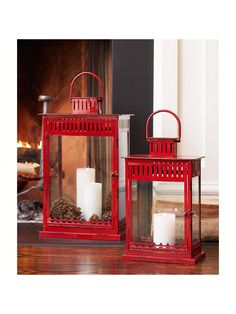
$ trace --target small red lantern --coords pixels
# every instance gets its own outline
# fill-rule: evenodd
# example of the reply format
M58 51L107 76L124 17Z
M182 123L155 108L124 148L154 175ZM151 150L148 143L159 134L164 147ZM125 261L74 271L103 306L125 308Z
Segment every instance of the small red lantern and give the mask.
M122 258L128 260L175 263L182 263L193 264L204 258L205 254L201 248L201 157L189 157L177 156L177 142L180 142L181 136L181 124L177 115L168 110L158 110L150 115L147 120L146 127L146 139L149 143L149 147L150 153L141 155L130 155L125 158L126 162L126 251ZM148 129L150 120L155 114L164 112L173 115L177 121L178 127L178 138L150 138L148 135Z
M125 157L129 151L129 123L130 115L102 114L103 89L101 80L96 74L89 72L84 72L79 74L72 80L70 88L70 96L72 107L72 114L43 114L43 217L43 229L40 233L40 238L64 238L106 240L122 240L125 235L125 202L124 179L124 160L120 157ZM100 93L99 97L78 97L72 96L74 81L84 75L89 75L97 79Z

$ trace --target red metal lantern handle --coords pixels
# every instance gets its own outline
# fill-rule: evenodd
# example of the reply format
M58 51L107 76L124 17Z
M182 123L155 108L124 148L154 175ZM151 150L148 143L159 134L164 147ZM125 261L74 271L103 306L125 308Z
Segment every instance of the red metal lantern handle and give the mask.
M152 113L148 118L146 124L146 140L149 141L150 139L148 135L149 129L149 124L150 120L154 115L158 113L165 112L170 114L174 116L177 121L178 125L178 138L180 141L181 135L181 124L180 120L177 115L173 112L169 110L165 109L161 109L163 110L158 110Z
M75 80L84 75L90 75L95 78L98 82L100 92L100 96L98 96L102 99L100 100L103 101L104 95L104 91L101 79L95 74L91 72L83 72L79 73L79 74L75 76L70 85L70 98L74 97L72 96L73 90L73 85L75 81Z

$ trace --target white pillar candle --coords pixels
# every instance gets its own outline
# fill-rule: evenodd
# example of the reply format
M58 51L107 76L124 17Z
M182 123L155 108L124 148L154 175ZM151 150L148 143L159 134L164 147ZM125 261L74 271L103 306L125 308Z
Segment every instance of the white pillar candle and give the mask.
M84 199L82 211L84 219L89 220L92 215L96 214L100 219L102 215L102 184L100 183L88 183L84 188L84 193L83 197Z
M77 207L79 207L82 209L84 205L83 204L84 188L86 184L93 182L95 182L95 169L93 168L78 168L76 171L76 199Z
M165 246L168 242L170 244L168 245L173 245L175 242L175 214L169 213L154 213L154 243L157 245L161 243Z

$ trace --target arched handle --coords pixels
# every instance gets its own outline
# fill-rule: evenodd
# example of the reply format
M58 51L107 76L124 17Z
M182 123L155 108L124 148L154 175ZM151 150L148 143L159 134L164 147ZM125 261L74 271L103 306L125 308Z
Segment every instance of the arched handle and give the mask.
M100 92L100 96L98 96L102 99L100 100L103 101L104 95L104 91L101 79L95 74L91 72L83 72L79 73L79 74L75 76L70 85L70 98L74 97L72 96L73 90L73 85L75 81L75 80L84 75L89 75L95 78L98 82Z
M170 114L174 116L177 121L178 125L178 138L180 141L181 135L181 124L180 120L177 115L173 112L169 110L165 109L161 109L163 110L158 110L152 113L148 118L146 124L146 140L149 141L149 135L148 137L149 128L149 124L150 120L154 115L158 113L165 112Z

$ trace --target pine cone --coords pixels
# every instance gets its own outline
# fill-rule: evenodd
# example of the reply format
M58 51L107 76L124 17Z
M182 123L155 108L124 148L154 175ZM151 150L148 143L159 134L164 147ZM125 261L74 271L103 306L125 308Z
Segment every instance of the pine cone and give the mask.
M102 220L106 222L111 221L111 211L105 211L102 216Z
M81 209L76 207L75 205L69 203L65 200L61 198L58 199L51 204L50 211L50 218L52 219L63 220L61 219L73 220L77 220L81 218Z
M99 219L98 215L94 214L90 217L89 221L94 222L98 221Z

